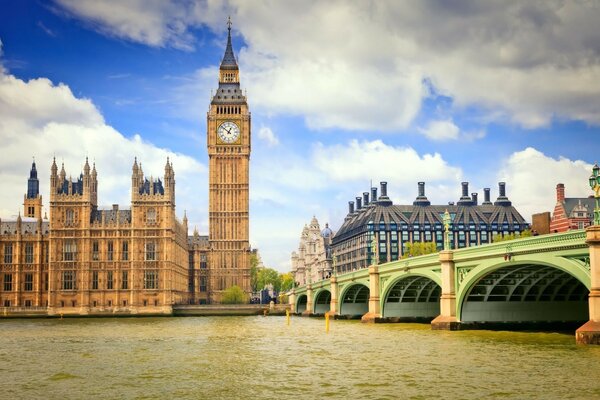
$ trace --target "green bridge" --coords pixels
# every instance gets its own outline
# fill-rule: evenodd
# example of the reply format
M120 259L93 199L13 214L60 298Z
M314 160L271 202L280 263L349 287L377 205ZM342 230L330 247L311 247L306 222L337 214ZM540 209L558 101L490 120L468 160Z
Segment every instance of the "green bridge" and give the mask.
M577 330L577 343L600 344L600 227L594 226L584 230L526 238L474 247L444 251L434 254L399 260L343 274L295 288L289 299L294 313L305 315L329 315L339 318L360 318L365 322L431 321L432 328L453 330L498 324L565 323L577 324L589 321Z

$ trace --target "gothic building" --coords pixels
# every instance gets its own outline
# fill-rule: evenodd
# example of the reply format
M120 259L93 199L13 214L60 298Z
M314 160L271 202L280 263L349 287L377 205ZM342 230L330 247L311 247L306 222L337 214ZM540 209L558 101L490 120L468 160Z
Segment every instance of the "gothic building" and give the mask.
M302 285L324 279L330 276L332 272L331 240L333 236L333 232L327 223L322 231L317 220L314 215L309 225L305 225L302 232L298 248L298 252L293 252L291 258L292 264L292 268L291 272L297 285Z
M499 196L493 204L490 199L490 188L484 188L484 201L479 205L477 193L473 193L469 197L468 182L462 182L462 195L456 204L452 202L446 205L431 205L425 194L425 182L418 182L418 195L412 205L394 205L387 195L387 182L381 182L381 195L377 198L377 188L371 188L371 202L368 192L364 192L362 197L356 197L356 202L349 201L349 211L342 225L332 239L332 249L336 262L336 272L340 273L368 267L377 254L379 263L397 260L405 254L407 243L422 242L434 242L438 250L443 248L443 216L446 210L450 213L451 247L456 248L491 243L496 236L514 233L518 234L530 227L506 196L504 182L499 182ZM372 243L375 237L377 248L373 249Z
M239 69L232 47L231 36L231 22L228 22L228 39L225 53L220 66L218 89L212 98L207 117L207 145L209 160L209 261L211 278L209 290L214 301L219 302L223 291L231 286L238 285L247 293L251 293L250 280L249 208L249 166L251 147L251 119L246 97L240 88Z
M0 307L39 307L49 314L106 314L171 313L173 305L219 303L224 290L238 284L245 292L250 293L249 195L249 169L251 134L251 122L248 104L240 87L239 70L232 46L231 25L229 21L227 45L219 70L218 89L212 98L207 116L207 148L209 159L209 236L200 236L196 229L189 237L187 216L178 221L175 212L175 175L172 164L167 160L162 179L145 176L141 164L134 160L131 178L131 204L127 209L114 205L109 209L99 209L98 204L98 176L95 166L90 167L87 157L83 169L74 179L65 171L64 164L59 172L55 159L51 165L49 219L42 219L42 200L35 161L32 166L24 198L23 215L12 221L0 220Z
M25 220L19 216L16 222L3 222L2 227L2 282L0 300L4 306L47 307L48 314L103 314L168 313L172 311L172 305L187 302L189 298L187 264L187 219L180 223L175 216L175 176L172 165L167 159L163 180L146 177L136 159L133 165L130 208L122 209L116 204L110 209L100 209L97 202L99 184L95 164L91 169L87 159L82 172L76 179L68 178L63 164L59 173L55 160L51 167L50 190L50 214L48 222L41 219L41 197L38 192L39 183L33 163L24 208L26 215L36 215L38 219L29 217Z

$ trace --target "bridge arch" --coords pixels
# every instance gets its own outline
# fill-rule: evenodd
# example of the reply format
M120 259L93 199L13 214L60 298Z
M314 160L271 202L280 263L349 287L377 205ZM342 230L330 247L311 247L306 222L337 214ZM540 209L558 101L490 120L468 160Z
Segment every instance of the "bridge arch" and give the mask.
M330 290L326 289L322 289L315 294L314 307L314 314L324 314L330 311L331 295Z
M553 263L546 260L535 259L484 265L469 273L461 286L457 301L457 314L462 322L520 322L572 322L588 320L588 299L590 279L580 267L563 258L556 257Z
M382 300L382 316L386 318L412 320L431 320L440 314L441 282L438 275L428 274L410 273L412 274L405 274L394 279L387 285L383 293Z
M299 295L296 304L296 313L298 314L302 314L307 308L307 301L308 299L306 294L301 294L303 295Z
M350 317L360 317L368 312L368 304L370 291L368 287L361 283L352 283L344 288L341 293L340 300L340 307L339 314Z

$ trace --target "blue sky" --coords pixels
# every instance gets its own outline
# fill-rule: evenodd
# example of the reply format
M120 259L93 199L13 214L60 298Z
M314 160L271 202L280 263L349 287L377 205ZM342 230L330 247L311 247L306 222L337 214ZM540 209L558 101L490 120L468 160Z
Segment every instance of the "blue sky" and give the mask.
M64 162L68 174L77 175L87 155L96 162L99 175L99 204L128 206L131 166L135 157L142 161L146 175L161 176L167 155L173 159L177 183L177 213L180 219L186 209L191 225L207 233L207 192L206 115L211 91L217 88L217 69L225 47L227 15L233 19L233 42L252 113L251 204L251 242L260 252L266 265L285 271L289 268L289 255L297 246L302 227L314 216L338 229L347 211L347 202L368 189L370 182L388 181L389 195L398 203L411 203L416 195L417 181L425 181L428 198L439 205L459 199L461 181L470 181L470 191L483 195L483 187L492 187L492 197L497 196L497 181L507 181L507 194L528 221L532 213L552 210L556 183L565 183L568 197L588 196L587 178L592 164L599 158L600 108L600 7L596 4L549 2L341 2L331 1L251 2L58 0L53 2L25 1L0 3L0 141L0 180L5 190L0 199L0 217L13 217L20 209L31 159L35 155L45 199L52 156Z

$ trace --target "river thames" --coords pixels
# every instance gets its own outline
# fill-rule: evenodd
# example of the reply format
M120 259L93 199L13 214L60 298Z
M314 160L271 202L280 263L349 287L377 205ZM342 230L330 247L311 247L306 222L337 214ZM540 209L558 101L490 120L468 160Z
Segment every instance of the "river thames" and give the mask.
M362 324L357 321L332 321L330 332L326 334L324 319L293 318L287 327L285 317L191 317L187 318L45 319L0 320L0 375L2 382L1 399L63 398L150 399L182 398L197 399L212 398L227 399L350 398L373 399L525 398L566 399L600 398L600 347L576 345L573 335L548 333L473 331L449 332L431 330L428 324Z

